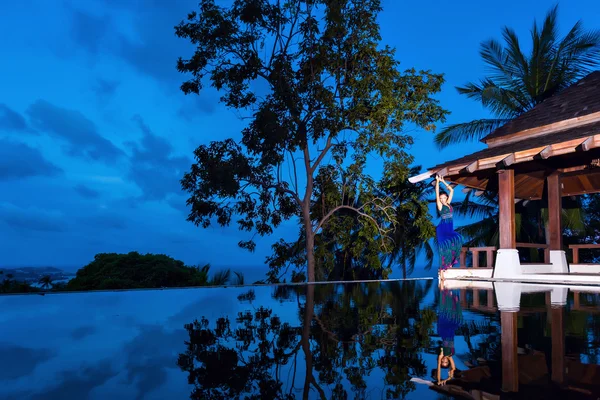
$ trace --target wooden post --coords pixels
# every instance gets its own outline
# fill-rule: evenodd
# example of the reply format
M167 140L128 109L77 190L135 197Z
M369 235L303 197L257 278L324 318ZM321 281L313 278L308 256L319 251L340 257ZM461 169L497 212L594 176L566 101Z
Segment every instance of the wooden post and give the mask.
M517 312L509 312L501 311L501 335L502 357L502 390L505 392L518 392L518 371L517 348Z
M467 293L466 289L460 289L460 302L462 310L467 308Z
M475 288L473 290L473 308L478 309L480 305L479 294L479 289Z
M558 173L554 173L547 177L548 197L549 232L549 246L550 250L562 250L562 226L561 222L562 206L562 187L561 178Z
M574 247L573 249L572 247L573 255L573 264L578 264L579 262L579 249L578 247Z
M471 249L472 255L472 267L475 268L479 268L479 250Z
M494 294L493 290L487 290L487 305L489 309L493 309L494 305Z
M467 253L467 249L463 247L461 250L460 257L460 268L466 268L466 261Z
M516 249L515 207L514 198L515 185L514 184L514 170L501 170L498 172L499 176L499 219L500 249Z
M574 301L573 308L574 310L578 310L580 307L580 292L575 291L574 293L573 291Z
M551 311L551 323L552 359L552 381L560 384L564 383L565 377L565 340L564 317L564 307L553 307Z
M493 268L493 250L489 249L487 249L486 254L486 267L489 268Z

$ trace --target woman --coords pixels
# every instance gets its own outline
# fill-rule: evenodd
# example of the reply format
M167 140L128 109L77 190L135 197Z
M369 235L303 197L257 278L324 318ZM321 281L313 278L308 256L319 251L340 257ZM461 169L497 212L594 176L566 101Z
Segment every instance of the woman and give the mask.
M453 230L453 210L451 204L453 196L453 188L447 183L440 176L436 176L436 199L437 207L441 220L436 229L438 249L441 260L441 265L440 270L445 270L459 264L460 255L463 241L461 235ZM446 186L448 193L440 192L440 181Z

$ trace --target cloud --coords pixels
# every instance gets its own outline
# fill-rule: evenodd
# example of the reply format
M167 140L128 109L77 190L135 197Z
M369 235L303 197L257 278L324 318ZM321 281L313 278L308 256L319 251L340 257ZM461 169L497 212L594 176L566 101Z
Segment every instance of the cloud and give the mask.
M0 221L2 221L15 230L20 231L53 232L62 232L66 230L65 222L60 214L49 212L35 208L23 209L9 203L0 203Z
M183 104L177 112L178 116L188 121L194 120L197 116L211 114L217 111L219 102L219 99L216 90L204 87L200 96L194 94L186 95L182 97Z
M102 386L112 378L118 375L118 372L113 369L109 360L104 360L96 365L83 367L75 370L66 371L62 371L58 378L59 384L52 389L44 390L43 392L29 398L36 400L49 399L84 399L89 398L91 392L94 388Z
M169 93L175 93L183 98L183 94L179 89L182 83L187 79L185 75L178 71L176 65L179 57L191 57L195 48L190 42L175 35L175 25L185 19L190 11L197 9L197 2L193 0L147 1L128 1L104 0L109 15L97 15L83 10L71 9L71 34L75 43L92 55L109 54L118 57L139 73L153 78L166 87ZM185 99L178 111L178 116L189 120L197 113L211 113L216 110L219 99L216 90L207 85L200 95L193 100ZM119 25L124 15L128 15L126 28Z
M60 168L44 158L40 151L27 145L0 138L0 180L7 180L20 179L37 176L51 177L59 175L64 171Z
M111 28L111 19L107 16L97 16L75 9L71 9L71 34L76 43L90 52L94 54L98 53L100 51L103 44L103 39L105 39Z
M78 111L59 107L43 100L39 100L30 106L27 112L34 126L40 130L63 140L67 143L67 150L70 155L89 158L93 160L100 161L107 163L113 163L125 154L110 141L100 135L94 123Z
M129 175L130 179L143 191L143 197L147 200L165 200L170 194L181 194L180 180L185 172L191 166L191 161L186 157L173 155L174 150L169 141L153 133L140 116L133 117L144 134L140 143L128 143L132 149L131 164Z
M52 358L55 354L48 349L41 349L27 348L14 345L2 345L0 348L0 359L5 367L0 369L0 380L5 380L14 379L31 374L38 365Z
M24 132L33 133L33 131L29 128L25 119L23 116L10 108L7 105L0 103L0 130L18 132Z
M184 214L187 219L188 214L189 216L190 208L185 201L187 201L187 197L178 195L173 195L168 197L167 203L174 209L179 211Z
M91 226L95 229L104 230L123 230L127 228L127 224L126 220L127 216L108 212L101 212L94 215L89 215L81 219L87 226Z
M96 326L87 325L89 326L82 326L77 328L72 331L70 336L74 340L80 340L95 333L98 330Z
M83 197L90 199L94 199L99 197L101 193L97 191L86 186L82 184L78 184L80 185L75 186L74 190Z
M161 326L145 326L141 328L141 333L130 342L126 344L122 350L122 354L126 357L126 366L128 383L135 383L138 390L138 399L145 398L146 395L157 389L167 381L167 370L176 368L177 354L173 349L181 348L184 344L186 339L186 331L182 329L178 329L174 331L167 331Z
M96 94L100 100L105 101L111 98L115 94L118 87L120 83L118 81L106 80L99 77L95 83L92 89Z

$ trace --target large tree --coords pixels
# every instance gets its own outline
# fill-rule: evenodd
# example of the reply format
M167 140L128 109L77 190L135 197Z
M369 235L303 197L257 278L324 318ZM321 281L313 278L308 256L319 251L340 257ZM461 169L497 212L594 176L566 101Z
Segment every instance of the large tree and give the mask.
M410 164L410 158L403 150L413 139L402 131L406 124L432 130L435 122L444 119L445 112L431 96L440 90L443 79L441 75L410 70L401 73L394 50L382 44L377 19L381 9L380 0L351 1L347 0L235 0L229 8L217 6L213 0L201 0L198 11L192 13L176 27L176 35L189 40L196 48L192 55L178 60L178 70L191 76L181 87L185 94L200 93L207 80L222 93L221 103L250 117L238 140L228 139L199 146L195 152L196 162L182 180L182 188L190 194L188 204L191 208L188 220L204 227L216 223L227 226L235 219L240 229L260 235L269 235L285 220L297 217L302 228L309 282L315 280L315 237L339 211L350 211L356 214L365 230L365 237L377 238L382 246L394 221L391 197L377 197L381 190L365 170L370 155L381 157L386 167ZM338 196L327 199L325 212L317 216L311 212L316 199L315 178L319 171L333 171L329 176ZM252 250L256 247L253 240L239 242L240 247Z
M541 26L534 21L531 31L530 52L526 53L522 48L520 42L513 28L503 27L502 34L505 44L493 39L483 42L480 51L481 58L488 68L489 74L478 82L471 82L456 88L459 93L476 101L492 113L493 118L475 120L446 126L436 134L435 142L441 147L473 140L479 140L498 127L528 111L545 100L571 85L600 66L600 30L584 30L581 20L577 22L564 37L560 37L558 25L558 6L554 6L547 14Z

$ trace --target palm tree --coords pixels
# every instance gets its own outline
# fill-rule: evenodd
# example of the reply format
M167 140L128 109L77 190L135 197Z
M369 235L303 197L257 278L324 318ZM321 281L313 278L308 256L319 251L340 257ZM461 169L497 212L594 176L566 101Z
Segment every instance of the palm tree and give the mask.
M532 50L529 54L525 54L514 30L508 27L504 28L502 32L505 45L494 39L482 43L480 53L483 60L490 70L490 75L477 83L471 82L462 87L457 87L458 92L480 103L493 114L494 118L482 119L450 125L442 129L435 137L436 144L442 148L454 144L480 139L498 127L528 111L545 100L571 85L598 67L600 63L600 31L587 31L583 29L582 22L578 21L563 38L559 38L559 33L557 21L558 6L554 6L547 14L541 26L534 22L531 32Z
M45 275L38 282L42 289L48 289L54 286L53 283L51 276L47 275Z
M390 186L389 190L395 198L396 214L396 226L391 235L394 243L390 253L385 256L390 265L399 264L404 278L413 273L418 254L424 253L426 261L425 269L430 270L434 259L434 252L430 239L435 239L435 229L429 217L429 213L427 197L431 195L432 187L425 182L414 184L409 183L405 178ZM421 171L421 166L416 166L407 171L412 176L416 175Z

